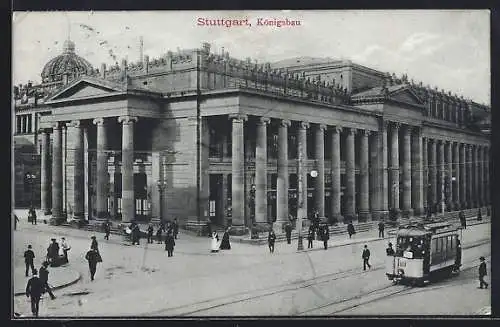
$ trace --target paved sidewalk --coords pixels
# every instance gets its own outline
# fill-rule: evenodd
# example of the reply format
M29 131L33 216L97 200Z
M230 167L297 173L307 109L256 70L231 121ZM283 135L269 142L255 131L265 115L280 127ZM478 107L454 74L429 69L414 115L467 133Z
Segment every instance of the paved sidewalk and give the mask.
M49 267L49 284L53 290L60 289L74 284L79 281L81 277L80 273L72 269L67 267L62 266L60 267L54 267L56 268ZM32 276L29 270L29 276L25 278L25 271L24 267L15 267L13 273L13 279L14 281L13 286L14 296L24 295L27 283L27 282ZM37 267L34 268L38 269Z

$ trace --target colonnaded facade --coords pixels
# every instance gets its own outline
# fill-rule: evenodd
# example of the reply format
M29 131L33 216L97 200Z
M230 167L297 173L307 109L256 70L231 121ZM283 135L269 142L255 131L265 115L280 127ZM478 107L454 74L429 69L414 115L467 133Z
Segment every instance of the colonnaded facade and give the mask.
M128 222L132 220L155 221L177 217L184 228L203 229L209 221L217 225L231 224L237 231L253 224L282 224L298 214L308 216L315 210L329 222L383 220L391 213L393 218L478 207L489 206L490 140L485 128L489 126L490 108L447 92L372 69L347 61L308 60L302 58L263 65L230 57L228 52L213 54L207 42L199 49L183 50L151 60L146 55L140 61L95 69L76 54L74 42L66 40L63 54L50 61L42 72L42 85L16 87L16 139L28 136L33 139L34 149L41 157L40 188L41 208L57 222L68 219L81 220L107 218ZM298 193L299 179L303 188Z

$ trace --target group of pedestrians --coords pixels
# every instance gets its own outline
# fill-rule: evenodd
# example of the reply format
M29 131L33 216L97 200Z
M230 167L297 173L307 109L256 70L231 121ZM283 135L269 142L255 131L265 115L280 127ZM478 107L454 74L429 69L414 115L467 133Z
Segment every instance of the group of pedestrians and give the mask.
M212 253L216 253L220 251L218 250L229 250L231 249L230 240L230 234L229 236L230 227L227 227L224 232L222 238L222 239L219 244L219 236L217 232L218 231L212 231L211 235L210 248L210 252Z

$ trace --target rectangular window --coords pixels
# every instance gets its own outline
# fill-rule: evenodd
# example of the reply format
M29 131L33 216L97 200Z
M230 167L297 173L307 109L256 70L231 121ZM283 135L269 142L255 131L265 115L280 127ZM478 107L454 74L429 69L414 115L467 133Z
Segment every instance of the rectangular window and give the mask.
M122 212L122 198L117 198L117 207L116 209L118 214L121 214Z
M216 201L214 200L210 200L209 203L209 216L211 217L215 217L216 211Z

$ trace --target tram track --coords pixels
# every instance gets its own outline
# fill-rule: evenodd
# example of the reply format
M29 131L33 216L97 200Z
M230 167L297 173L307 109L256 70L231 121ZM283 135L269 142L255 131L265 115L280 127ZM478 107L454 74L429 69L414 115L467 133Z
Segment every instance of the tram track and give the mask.
M158 310L148 314L155 315L161 314L164 315L177 315L181 316L194 315L228 305L239 303L276 295L282 293L304 289L327 283L334 281L355 277L367 273L357 268L354 268L346 270L322 275L303 280L298 280L272 287L258 290L246 291L188 304L183 305L167 309ZM312 312L320 309L360 299L366 296L371 296L388 289L392 289L397 286L402 285L386 285L386 286L358 294L350 298L339 300L325 304L300 312L294 313L298 315ZM407 286L383 295L371 300L368 302L363 302L363 304L373 302L404 292L414 288ZM484 239L468 245L462 245L462 250L478 247L491 242L491 239ZM384 264L372 268L370 271L376 271L386 269ZM332 314L353 308L362 304L355 304L352 306L329 314Z

